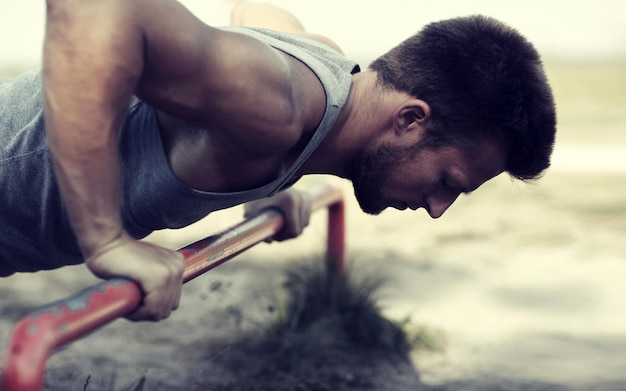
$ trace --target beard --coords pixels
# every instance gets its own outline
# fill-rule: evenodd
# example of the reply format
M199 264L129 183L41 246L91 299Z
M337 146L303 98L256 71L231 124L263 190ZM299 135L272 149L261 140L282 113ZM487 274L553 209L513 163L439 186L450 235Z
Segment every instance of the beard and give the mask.
M382 191L386 182L385 179L393 168L391 156L391 147L384 146L373 150L365 150L354 160L350 177L353 184L354 192L355 197L361 209L367 214L378 215L387 207L383 203Z
M387 179L396 166L416 157L422 149L423 145L419 144L411 147L396 147L385 144L373 149L367 149L361 152L354 160L351 165L350 179L353 184L355 197L361 209L367 214L376 215L380 214L383 210L389 206L385 201L383 191L387 182Z

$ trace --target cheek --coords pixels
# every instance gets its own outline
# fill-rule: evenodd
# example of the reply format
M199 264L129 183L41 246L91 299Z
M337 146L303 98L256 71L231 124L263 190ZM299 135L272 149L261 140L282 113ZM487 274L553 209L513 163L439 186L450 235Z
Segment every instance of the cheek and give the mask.
M439 178L432 178L425 174L428 174L418 168L410 169L408 166L403 169L395 170L391 172L387 178L387 187L405 195L412 195L414 199L415 197L421 194L426 194L435 191L440 187L439 182Z

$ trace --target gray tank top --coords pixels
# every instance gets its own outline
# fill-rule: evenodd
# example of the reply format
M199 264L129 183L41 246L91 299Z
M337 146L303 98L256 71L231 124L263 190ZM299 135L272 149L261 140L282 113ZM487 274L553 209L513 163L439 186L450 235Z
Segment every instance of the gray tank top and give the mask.
M211 212L275 194L288 184L296 171L314 151L330 130L347 98L351 84L351 74L359 71L358 65L317 42L295 36L265 30L229 27L225 29L253 36L305 63L319 78L326 93L326 111L312 138L296 161L279 178L261 187L247 191L231 193L215 193L199 191L183 184L172 172L165 156L155 110L144 102L134 99L129 108L120 132L120 148L124 192L122 214L126 230L134 237L139 239L158 229L184 227L204 217ZM13 80L0 80L0 200L0 277L17 272L29 272L79 263L83 261L63 207L53 173L52 164L45 137L41 100L41 75L37 72L28 72Z

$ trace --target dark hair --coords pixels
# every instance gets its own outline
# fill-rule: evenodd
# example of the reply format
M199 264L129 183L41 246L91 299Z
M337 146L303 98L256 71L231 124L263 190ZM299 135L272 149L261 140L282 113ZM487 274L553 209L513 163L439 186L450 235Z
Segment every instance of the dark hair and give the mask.
M508 151L506 171L512 176L522 180L537 178L549 165L555 137L556 119L554 100L539 55L533 46L515 30L492 18L481 16L470 16L446 20L429 24L416 34L374 61L369 67L378 73L378 81L384 86L408 93L427 102L431 108L431 126L428 130L429 137L440 142L470 143L478 137L485 136L503 140Z

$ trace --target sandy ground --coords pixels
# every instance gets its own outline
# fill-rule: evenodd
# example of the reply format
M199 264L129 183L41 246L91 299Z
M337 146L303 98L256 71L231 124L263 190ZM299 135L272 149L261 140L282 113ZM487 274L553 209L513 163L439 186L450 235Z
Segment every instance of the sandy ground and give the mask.
M624 309L626 264L626 158L626 77L623 64L554 65L549 69L559 104L560 132L553 169L537 184L519 184L504 177L493 180L468 197L463 198L439 220L431 221L423 212L405 213L390 210L377 217L362 214L352 199L350 185L343 182L347 205L347 237L351 276L384 279L375 296L384 316L403 323L408 334L420 330L435 346L429 349L416 347L403 359L362 356L335 366L342 387L328 388L301 383L291 389L469 390L626 390L626 313ZM244 348L250 335L261 335L279 316L288 294L283 287L287 270L294 265L319 261L325 249L325 219L320 212L302 237L287 243L258 246L185 286L182 306L169 320L155 324L134 324L121 319L59 351L50 359L46 376L47 389L131 389L134 380L146 373L146 390L260 390L241 376L254 363L254 358L234 360L233 356ZM57 271L11 277L0 283L0 342L4 347L13 323L32 308L66 296L97 282L80 266ZM182 230L157 233L148 239L174 249L241 220L241 208L212 214L200 223ZM308 362L305 353L293 356L294 361ZM324 340L315 341L323 350Z

